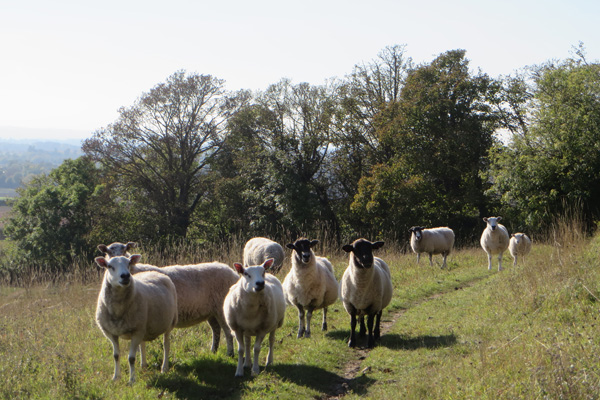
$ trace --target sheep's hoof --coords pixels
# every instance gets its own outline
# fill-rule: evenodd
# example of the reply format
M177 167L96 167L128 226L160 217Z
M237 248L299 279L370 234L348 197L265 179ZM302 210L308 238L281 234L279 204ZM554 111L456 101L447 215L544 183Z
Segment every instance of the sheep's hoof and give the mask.
M327 331L328 327L327 328L327 323L323 323L322 326L322 331Z
M253 368L251 372L252 377L253 376L255 376L259 375L260 371L258 368L256 369Z
M356 344L355 343L353 340L349 340L348 345L348 347L355 347Z

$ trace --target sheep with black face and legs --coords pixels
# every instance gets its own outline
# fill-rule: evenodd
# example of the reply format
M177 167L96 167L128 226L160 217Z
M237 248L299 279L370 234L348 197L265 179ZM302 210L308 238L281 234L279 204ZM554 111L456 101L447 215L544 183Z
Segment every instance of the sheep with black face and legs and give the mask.
M310 327L313 311L319 309L323 309L323 317L322 330L327 330L327 308L337 300L339 287L334 275L332 263L326 257L316 256L312 248L318 244L318 240L309 240L305 238L300 238L293 243L287 244L288 249L292 249L292 264L291 269L282 282L287 303L294 306L298 309L299 321L298 338L304 337L309 338L311 334Z
M429 257L430 266L433 266L432 256L435 254L442 254L443 258L443 262L441 268L445 268L447 265L447 256L449 255L453 248L455 237L453 230L447 227L427 228L427 229L419 226L415 226L408 229L411 234L410 244L413 252L417 254L417 263L419 263L421 253L428 253Z
M351 348L356 346L355 330L358 317L361 321L361 334L365 334L364 317L367 317L368 338L367 347L371 348L380 336L380 322L383 309L390 303L393 290L390 271L388 265L380 258L373 256L373 250L377 250L385 244L381 241L371 242L363 238L343 246L343 250L349 254L349 264L340 281L340 294L345 309L351 318L351 332L348 344Z
M114 368L113 380L117 380L120 376L119 357L120 359L119 338L131 340L128 360L130 376L129 383L135 382L135 372L134 367L137 348L145 342L156 339L159 335L163 334L163 348L164 352L161 372L166 372L169 368L170 334L177 322L177 296L175 287L170 278L163 274L151 271L138 274L134 276L130 272L131 267L139 261L141 255L133 255L129 257L119 256L110 258L98 257L95 260L98 265L106 269L102 285L97 302L96 317L96 322L103 333L111 342L113 346Z

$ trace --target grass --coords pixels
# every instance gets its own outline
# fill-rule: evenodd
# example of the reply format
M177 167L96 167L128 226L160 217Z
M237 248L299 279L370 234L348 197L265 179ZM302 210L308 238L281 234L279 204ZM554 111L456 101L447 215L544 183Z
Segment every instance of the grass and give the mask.
M159 339L148 345L149 369L142 371L137 365L138 381L131 387L127 386L128 372L123 360L123 379L113 383L111 346L94 324L95 301L100 285L100 276L91 284L76 283L18 288L0 286L0 398L153 399L157 398L200 399L322 399L343 397L347 399L429 399L598 398L600 391L600 341L597 334L600 291L599 267L600 236L583 240L576 226L558 226L549 244L536 243L525 264L514 267L508 256L504 260L505 271L487 271L487 259L481 249L460 249L450 257L448 271L422 261L417 267L414 255L403 253L389 247L380 253L392 269L395 296L384 314L382 339L374 350L348 348L349 318L339 301L329 310L329 332L318 331L321 312L317 312L313 320L313 338L296 340L297 312L288 306L285 324L277 333L274 365L265 369L266 347L261 353L261 375L234 379L236 360L226 356L224 342L216 354L210 354L210 331L207 324L174 331L172 339L171 370L166 374L159 373L162 351ZM346 265L345 255L335 252L331 258L339 278Z

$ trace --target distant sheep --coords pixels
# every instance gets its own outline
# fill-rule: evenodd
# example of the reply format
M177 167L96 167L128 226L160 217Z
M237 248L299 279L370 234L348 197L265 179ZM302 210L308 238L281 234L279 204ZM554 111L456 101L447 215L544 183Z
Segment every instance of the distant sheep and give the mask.
M256 237L249 240L245 245L243 252L243 265L246 266L260 265L270 258L274 259L274 262L270 272L276 274L282 268L285 256L283 247L279 244L267 238L261 237Z
M234 333L238 343L238 362L235 377L243 377L243 368L252 366L252 375L256 375L260 372L258 359L262 342L265 336L269 333L269 351L265 365L273 364L273 348L275 341L275 332L283 323L286 305L282 285L276 277L264 271L273 265L274 259L269 259L260 265L244 267L241 263L234 263L235 268L241 276L240 280L230 288L223 305L224 313L227 323ZM250 359L250 344L252 336L256 336L254 347L254 357L252 365Z
M219 262L209 262L191 265L177 265L162 267L158 267L146 264L137 264L131 267L131 274L148 271L155 271L167 275L173 282L177 290L178 312L178 319L177 328L185 328L207 321L212 331L212 339L211 352L217 352L219 345L221 328L225 335L228 355L233 355L233 338L223 315L223 302L231 286L238 281L239 277L237 273L227 265ZM126 245L116 242L108 246L99 245L98 249L105 252L109 256L116 253L127 254L127 250L132 247L130 242ZM142 347L142 363L145 357L143 345Z
M129 250L138 246L135 242L127 242L126 244L118 242L115 242L107 246L103 244L97 246L98 250L105 254L105 255L110 257L123 256L129 256Z
M498 254L498 271L502 271L502 256L509 246L509 235L507 230L503 225L498 223L503 218L499 216L500 217L484 217L483 220L487 225L482 234L480 241L481 246L488 256L488 270L492 270L492 254Z
M512 234L509 243L509 251L513 259L513 266L517 266L517 260L518 256L522 256L524 261L526 255L530 252L532 244L531 239L524 233L515 233L517 234Z
M312 249L320 241L301 238L286 246L292 250L292 264L291 269L284 280L283 285L287 303L297 307L299 316L298 338L311 336L310 325L313 311L317 309L323 309L323 317L322 330L327 330L327 307L337 301L339 287L334 275L332 263L325 257L316 256ZM306 326L305 323L305 309L306 311Z
M365 239L359 239L350 244L343 246L343 250L349 254L349 264L340 281L341 297L344 307L351 318L351 335L348 345L353 348L356 344L355 331L358 316L361 321L359 334L364 335L365 331L364 322L364 316L367 315L368 340L367 345L370 349L380 336L380 322L383 310L391 301L393 289L389 267L382 259L373 256L373 251L382 247L384 242L371 242Z
M175 287L171 280L165 275L150 271L132 276L129 269L139 261L141 255L134 255L130 257L118 256L113 258L97 257L95 260L98 265L106 269L97 304L96 317L96 322L103 333L112 343L115 369L114 370L113 380L117 380L120 376L119 358L120 354L118 341L120 337L131 340L128 360L130 376L129 383L135 382L135 372L134 367L137 348L145 342L156 339L159 335L163 334L163 346L164 352L161 373L169 370L170 333L177 322L177 296Z
M445 268L447 265L447 256L449 255L453 248L455 237L453 230L447 227L430 228L426 229L419 226L414 226L408 230L412 233L410 242L412 250L417 254L417 264L420 260L420 253L428 253L429 256L430 266L433 266L432 255L437 254L442 254L443 258L443 262L441 268Z

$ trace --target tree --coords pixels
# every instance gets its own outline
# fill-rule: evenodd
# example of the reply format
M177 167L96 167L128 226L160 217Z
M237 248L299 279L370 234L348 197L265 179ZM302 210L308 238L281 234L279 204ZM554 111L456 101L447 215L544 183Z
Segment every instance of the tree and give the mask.
M388 161L380 163L369 176L364 176L359 183L359 191L352 206L357 213L367 215L366 220L379 230L394 230L401 233L411 224L431 225L441 223L464 227L475 217L485 213L486 206L483 194L484 183L478 174L486 168L486 158L498 120L491 110L489 99L493 97L495 87L492 80L485 74L470 75L464 50L455 50L441 54L431 64L418 67L410 72L397 102L389 104L378 116L375 121L378 140L388 157Z
M223 88L224 82L209 75L188 74L181 70L169 77L166 82L157 85L138 99L132 107L119 109L120 116L116 122L94 133L93 137L84 142L83 149L86 154L99 163L109 172L119 177L118 181L121 192L135 203L140 217L151 220L156 228L153 236L157 238L167 236L184 237L192 220L192 216L200 203L209 195L211 174L209 164L222 148L226 123L243 98L228 95Z
M586 63L584 56L559 62L550 62L534 69L532 75L533 87L527 89L534 95L531 111L532 122L526 135L513 135L507 145L498 145L491 154L492 164L488 175L494 183L488 194L502 203L505 214L510 215L520 228L539 232L552 222L552 216L561 215L577 204L589 224L600 217L600 154L598 146L600 139L600 63Z
M47 175L39 175L17 190L19 197L14 201L13 214L5 228L5 232L9 238L17 242L18 248L17 255L27 263L52 269L67 268L78 254L89 254L89 250L95 248L95 243L89 243L89 237L93 224L92 212L89 206L97 194L98 170L89 159L82 157L75 160L67 160Z

